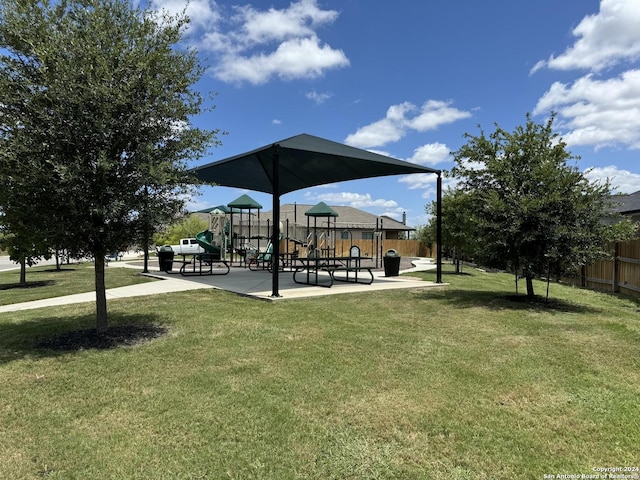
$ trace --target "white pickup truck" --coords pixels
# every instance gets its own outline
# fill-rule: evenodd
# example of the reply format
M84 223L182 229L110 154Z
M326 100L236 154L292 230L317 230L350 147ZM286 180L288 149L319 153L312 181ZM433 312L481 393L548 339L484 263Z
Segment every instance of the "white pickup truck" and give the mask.
M170 245L175 254L183 255L192 254L204 253L204 249L198 244L196 238L186 238L180 240L179 245Z

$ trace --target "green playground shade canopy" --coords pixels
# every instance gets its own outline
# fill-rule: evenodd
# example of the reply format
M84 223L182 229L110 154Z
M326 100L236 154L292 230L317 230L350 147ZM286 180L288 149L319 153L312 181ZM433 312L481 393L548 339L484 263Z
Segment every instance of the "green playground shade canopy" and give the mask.
M262 205L261 205L248 195L244 194L228 204L231 209L262 209Z
M337 212L323 202L319 202L319 203L310 209L305 212L305 216L316 217L337 217L339 216Z
M192 213L212 213L219 212L226 213L224 214L230 213L231 210L225 205L219 205L219 206L204 208L206 209L197 210Z
M351 180L396 175L419 174L436 174L438 178L438 199L440 201L441 171L422 166L307 134L300 134L254 150L191 169L198 179L207 183L240 188L267 193L273 195L273 217L275 226L279 221L280 196L298 190L315 186ZM273 268L273 297L279 296L277 268ZM277 231L274 235L274 263L278 259L277 245Z

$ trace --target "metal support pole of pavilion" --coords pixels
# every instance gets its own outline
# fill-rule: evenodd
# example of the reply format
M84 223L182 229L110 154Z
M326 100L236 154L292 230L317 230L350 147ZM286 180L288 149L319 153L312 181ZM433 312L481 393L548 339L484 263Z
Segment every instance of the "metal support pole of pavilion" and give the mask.
M442 183L441 172L437 171L437 200L436 213L437 217L436 222L436 260L437 264L436 279L436 283L442 283Z
M279 269L280 247L279 237L280 215L280 189L279 166L279 150L277 144L273 155L272 176L273 190L272 197L273 223L271 235L272 248L272 293L271 297L280 297L279 290Z

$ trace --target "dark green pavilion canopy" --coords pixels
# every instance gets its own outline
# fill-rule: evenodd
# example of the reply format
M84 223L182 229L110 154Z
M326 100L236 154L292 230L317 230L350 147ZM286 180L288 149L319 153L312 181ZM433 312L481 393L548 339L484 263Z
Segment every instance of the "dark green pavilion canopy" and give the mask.
M441 202L441 171L403 161L321 138L306 134L301 134L251 151L198 167L192 170L200 180L218 185L242 188L273 194L273 214L274 226L279 224L280 196L294 191L319 185L351 180L384 176L420 173L436 174L438 179L438 206ZM273 289L272 296L279 297L277 268L273 268ZM275 267L278 257L278 233L274 230L273 242ZM441 283L441 267L440 242L438 242L438 268L437 281Z
M199 179L225 186L237 187L272 194L283 195L290 192L319 185L350 180L383 176L416 173L427 173L440 174L439 170L432 169L324 139L306 134L301 134L246 153L237 155L193 169ZM279 170L279 189L274 191L274 158L277 154Z

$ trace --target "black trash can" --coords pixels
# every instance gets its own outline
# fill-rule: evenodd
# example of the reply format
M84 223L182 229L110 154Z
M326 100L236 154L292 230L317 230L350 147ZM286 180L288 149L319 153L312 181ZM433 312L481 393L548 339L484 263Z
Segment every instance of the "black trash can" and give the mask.
M157 253L159 263L159 267L160 271L171 272L174 256L174 252L172 248L168 246L161 246Z
M397 251L393 249L388 249L383 258L384 269L386 277L397 276L399 275L399 271L401 258Z

